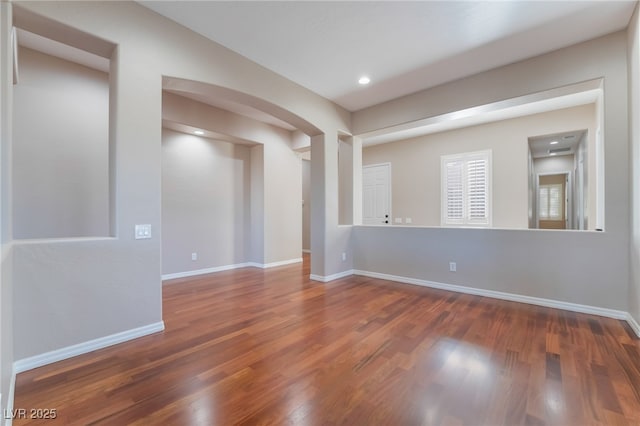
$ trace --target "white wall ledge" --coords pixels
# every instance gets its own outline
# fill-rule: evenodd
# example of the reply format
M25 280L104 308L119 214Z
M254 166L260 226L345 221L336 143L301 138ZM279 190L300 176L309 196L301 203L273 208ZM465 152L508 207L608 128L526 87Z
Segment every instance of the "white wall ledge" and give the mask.
M50 238L28 239L14 239L11 244L18 245L27 245L31 244L35 245L40 244L60 244L81 243L94 242L111 241L115 241L119 240L119 237L101 237L98 236L94 237L81 237L59 238ZM133 234L132 237L133 240Z
M541 229L517 228L480 227L470 227L472 226L458 227L430 226L421 225L391 225L349 225L356 228L368 228L391 229L423 229L446 230L463 230L486 231L508 231L529 232L552 233L562 234L567 233L576 234L574 233L585 234L606 234L606 231L584 230L563 230Z

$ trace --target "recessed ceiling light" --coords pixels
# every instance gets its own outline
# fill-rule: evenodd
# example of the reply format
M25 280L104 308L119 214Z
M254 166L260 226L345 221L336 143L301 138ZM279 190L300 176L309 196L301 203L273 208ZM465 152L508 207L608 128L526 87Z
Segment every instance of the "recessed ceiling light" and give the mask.
M204 135L204 131L200 130L195 130L193 133L197 135Z
M552 156L556 156L558 154L554 153L551 153L548 155Z
M551 140L550 145L553 145L558 144L558 141L552 141Z
M362 76L358 81L359 84L362 85L366 85L370 83L370 78L366 76Z

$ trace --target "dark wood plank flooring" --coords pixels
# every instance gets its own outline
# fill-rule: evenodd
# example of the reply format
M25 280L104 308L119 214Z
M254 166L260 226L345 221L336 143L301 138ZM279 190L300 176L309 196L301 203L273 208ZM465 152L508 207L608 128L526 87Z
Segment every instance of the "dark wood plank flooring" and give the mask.
M324 284L309 281L308 256L303 264L265 270L248 268L169 282L164 287L164 313L166 331L17 375L15 409L56 409L57 419L41 421L15 419L14 424L195 425L339 425L640 425L640 343L626 323L616 320L355 276Z

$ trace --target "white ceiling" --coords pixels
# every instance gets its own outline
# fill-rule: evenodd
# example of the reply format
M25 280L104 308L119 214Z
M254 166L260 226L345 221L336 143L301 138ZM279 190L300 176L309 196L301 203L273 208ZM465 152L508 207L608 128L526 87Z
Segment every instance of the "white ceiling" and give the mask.
M142 1L141 4L219 43L352 111L368 107L410 93L574 44L625 28L635 7L636 1L309 1ZM363 73L370 76L372 83L365 87L359 86L357 80Z
M575 153L579 143L585 134L587 130L576 130L557 134L541 136L529 138L529 145L533 158L539 158L548 157L554 155L571 155Z
M262 2L172 1L144 1L143 5L159 12L336 102L350 110L356 110L448 81L625 28L635 7L636 1L502 1L494 2L432 1L416 2L390 1L324 2L302 1ZM431 118L362 136L364 145L384 143L450 129L595 102L593 87L589 86L569 93L564 90L527 99L506 101ZM107 72L109 60L23 30L18 30L18 41L21 45ZM293 131L291 125L254 108L218 98L180 92L182 96ZM365 72L373 79L367 88L357 85L357 78Z

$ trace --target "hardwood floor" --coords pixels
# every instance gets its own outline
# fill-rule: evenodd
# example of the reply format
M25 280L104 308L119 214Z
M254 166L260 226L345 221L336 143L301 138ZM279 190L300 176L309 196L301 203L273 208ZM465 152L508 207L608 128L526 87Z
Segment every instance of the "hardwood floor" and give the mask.
M611 319L353 276L325 284L309 281L309 266L307 257L304 264L265 270L250 268L173 281L163 286L166 331L17 375L15 409L56 409L57 419L37 422L29 419L16 419L13 424L198 425L264 424L283 425L636 425L640 424L640 343L626 323Z

